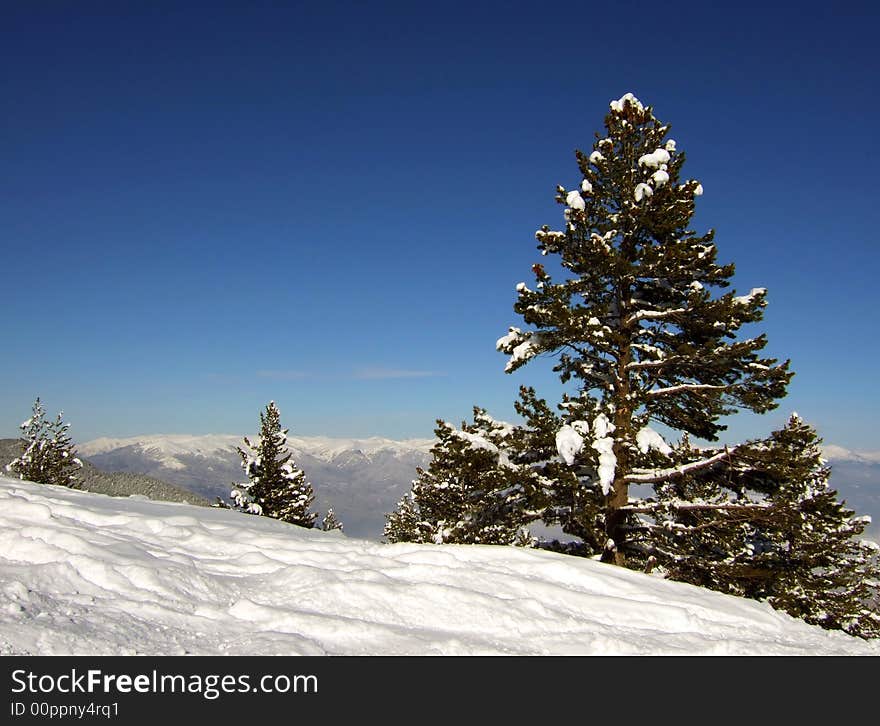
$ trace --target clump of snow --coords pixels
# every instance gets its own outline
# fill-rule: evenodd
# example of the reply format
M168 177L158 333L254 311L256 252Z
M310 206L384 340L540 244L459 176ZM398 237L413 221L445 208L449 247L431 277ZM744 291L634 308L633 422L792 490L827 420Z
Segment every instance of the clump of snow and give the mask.
M581 191L588 194L592 192L592 185L590 181L584 178L581 183Z
M555 438L557 451L568 466L572 466L578 454L582 451L584 443L583 436L570 425L566 424L557 432Z
M601 152L595 149L590 155L589 159L592 164L597 165L605 158Z
M669 176L668 172L664 169L659 169L651 175L651 179L655 187L659 188L666 184L669 180Z
M640 101L630 92L628 92L619 99L615 101L614 100L610 102L610 110L616 113L620 113L624 111L627 104L631 105L635 108L640 111L644 110L644 108Z
M593 431L595 438L591 446L598 453L597 470L602 491L606 495L610 493L614 480L617 460L613 451L614 441L611 435L615 429L614 424L610 422L603 412L595 417L593 424Z
M672 449L658 432L647 426L639 431L636 436L636 440L637 446L642 453L646 453L652 449L656 450L663 454L668 455L672 453Z
M676 149L676 142L672 139L668 139L664 147L667 152L674 152Z
M741 296L733 297L733 303L741 305L746 305L751 304L755 297L766 294L766 288L752 288L748 294Z
M638 159L638 163L640 166L644 166L655 169L659 169L663 166L668 163L671 157L668 151L663 148L658 148L649 154L645 154Z
M641 202L643 198L647 198L653 196L653 191L652 187L645 183L640 183L636 185L634 192L634 197L636 202Z
M371 543L230 511L170 503L116 498L0 477L0 653L41 655L378 655L799 654L880 655L880 645L808 625L762 604L580 558L518 547Z
M523 331L515 326L511 326L507 334L496 341L496 350L502 351L506 349L515 342L521 340L523 336Z
M585 209L585 202L577 190L569 191L566 197L566 203L570 208L582 211Z
M696 188L694 190L694 196L699 196L703 195L703 188L702 184L697 184Z

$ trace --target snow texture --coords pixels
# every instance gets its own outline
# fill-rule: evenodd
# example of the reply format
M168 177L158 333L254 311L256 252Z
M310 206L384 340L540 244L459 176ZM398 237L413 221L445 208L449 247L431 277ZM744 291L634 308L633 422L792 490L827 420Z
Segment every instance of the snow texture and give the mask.
M698 184L694 190L694 196L699 196L703 195L703 188L702 184Z
M626 104L628 103L640 111L645 109L639 100L633 94L628 92L619 99L615 101L610 101L610 108L612 112L621 113L624 109Z
M752 288L748 294L742 296L734 297L732 302L742 305L747 305L751 304L755 297L766 294L766 288Z
M663 148L657 148L654 152L641 156L638 160L639 165L654 169L659 169L665 166L671 158L669 152Z
M597 462L597 470L603 494L608 495L611 491L615 475L617 460L613 451L614 441L611 435L616 427L608 420L604 413L600 413L595 417L593 425L593 431L595 438L591 445L598 455Z
M555 438L557 450L560 456L568 466L572 466L577 456L583 448L584 440L582 436L570 425L564 425L557 433Z
M654 190L648 184L644 183L640 183L636 185L634 192L634 197L636 202L641 202L643 198L647 198L652 196Z
M584 178L581 183L581 191L588 194L592 192L592 185L590 181Z
M582 211L585 210L585 202L578 191L574 190L567 193L566 202L570 208Z
M121 499L0 477L0 653L47 655L183 654L292 655L687 654L880 655L880 645L811 626L765 605L583 559L548 552L501 546L375 544L230 511L135 499Z
M639 449L642 453L647 453L649 450L653 449L665 455L669 455L673 452L671 448L658 432L647 426L639 431L636 436L636 442Z

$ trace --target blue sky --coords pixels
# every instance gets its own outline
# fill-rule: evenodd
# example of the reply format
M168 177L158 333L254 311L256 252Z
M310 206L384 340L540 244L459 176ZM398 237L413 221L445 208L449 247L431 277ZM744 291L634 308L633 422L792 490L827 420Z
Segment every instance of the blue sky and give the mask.
M0 410L0 436L14 436L38 394L52 413L63 408L75 440L146 433L241 433L256 429L259 411L270 398L279 402L285 423L297 434L430 436L437 417L461 421L475 402L508 419L519 384L533 384L550 399L559 391L543 364L506 376L494 342L514 323L514 288L536 260L534 229L561 224L554 187L578 182L573 150L589 147L611 100L631 90L666 122L689 159L684 170L705 185L695 228L716 227L720 259L737 263L736 289L769 288L765 325L771 354L791 358L796 377L778 413L731 422L731 437L761 433L795 410L818 426L826 441L859 449L878 449L876 278L878 262L876 31L880 12L869 4L801 5L796 13L762 4L683 4L407 3L17 3L6 4L0 30L0 159L0 240L4 260Z

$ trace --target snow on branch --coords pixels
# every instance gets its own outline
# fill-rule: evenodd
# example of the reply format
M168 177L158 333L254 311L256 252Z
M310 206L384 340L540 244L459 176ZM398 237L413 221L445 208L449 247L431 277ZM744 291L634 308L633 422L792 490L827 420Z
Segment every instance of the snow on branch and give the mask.
M644 395L654 398L681 392L686 391L721 390L725 390L729 387L725 385L698 384L681 384L647 391Z
M632 473L625 476L624 479L627 483L652 483L680 477L688 473L696 471L712 466L728 457L732 452L736 451L737 447L728 448L709 458L677 467L659 470L653 470L641 473Z
M654 320L659 319L664 319L674 315L686 313L688 311L683 308L677 308L662 311L650 310L641 310L636 312L627 318L624 322L627 325L641 320L650 319Z

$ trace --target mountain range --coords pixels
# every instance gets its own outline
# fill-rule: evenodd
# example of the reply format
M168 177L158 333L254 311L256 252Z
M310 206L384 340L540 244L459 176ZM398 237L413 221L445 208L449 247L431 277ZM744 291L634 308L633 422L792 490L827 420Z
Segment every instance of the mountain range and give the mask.
M296 465L305 472L315 491L314 509L323 517L330 506L343 523L346 535L379 540L383 531L386 513L392 511L417 474L416 467L427 465L432 439L416 439L397 441L382 438L348 439L321 437L288 437L287 443ZM156 435L121 439L102 438L79 445L78 453L100 469L142 474L177 485L213 501L218 497L227 501L232 484L242 481L243 475L236 447L242 445L242 437L231 435Z

